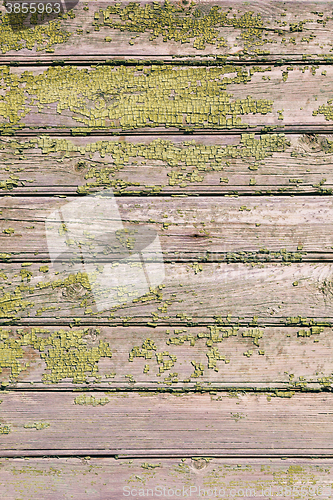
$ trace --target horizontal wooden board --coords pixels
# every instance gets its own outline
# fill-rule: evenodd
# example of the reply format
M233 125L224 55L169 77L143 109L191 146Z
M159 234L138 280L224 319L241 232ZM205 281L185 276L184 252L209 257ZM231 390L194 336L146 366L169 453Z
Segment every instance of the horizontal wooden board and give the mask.
M188 456L253 457L301 456L305 457L316 456L330 457L332 453L332 407L333 399L330 394L295 394L292 398L272 397L262 394L233 396L227 393L219 396L204 394L171 395L164 394L113 393L105 395L109 402L93 406L89 404L80 404L82 393L66 393L22 391L1 394L1 429L0 456L87 455L114 455L131 457L168 456L184 457Z
M194 497L199 494L199 487L202 495L209 495L208 490L213 489L213 496L243 498L243 491L255 499L263 498L264 492L279 498L300 494L330 498L332 485L333 464L331 459L298 459L294 458L276 459L238 459L198 457L180 459L150 458L147 462L142 459L122 459L85 457L87 458L30 458L2 459L0 471L0 495L7 500L16 500L23 493L25 500L66 500L71 497L75 500L111 500L124 496L135 497L141 489L145 496L159 496L160 491L170 496L174 495Z
M68 195L85 194L111 187L116 195L162 195L203 194L216 195L237 193L241 195L252 194L330 194L333 187L332 167L333 157L333 136L320 134L255 134L247 132L241 135L196 135L188 138L181 135L147 136L54 137L45 135L38 138L2 138L0 153L0 193L15 195L38 195L53 194Z
M105 65L89 67L81 66L28 67L12 68L3 65L0 72L2 97L0 111L2 133L11 134L17 130L26 131L33 130L38 135L53 128L75 134L106 131L114 132L134 130L139 132L164 131L221 131L226 130L243 131L284 129L298 133L301 126L310 132L319 127L328 132L332 130L331 122L333 115L330 100L333 89L333 65L317 66L302 65L276 67L255 65L247 67L232 65L217 66L125 65Z
M254 264L272 262L323 262L332 260L333 237L331 231L333 220L333 202L330 197L303 196L291 197L247 196L239 197L199 197L191 196L183 198L167 197L135 197L109 198L106 204L111 206L114 200L119 211L118 215L104 213L103 220L95 219L95 243L87 257L94 262L115 260L119 252L119 259L124 257L115 246L112 253L103 254L106 244L112 245L114 235L111 228L118 229L116 218L119 214L124 231L138 231L147 228L154 231L159 239L165 262L187 262L193 267L195 262L218 262ZM92 215L88 208L101 198L55 197L15 197L2 197L0 201L0 242L2 262L44 262L51 263L48 219L52 213L60 209L64 211L79 204L82 209L79 219L68 215L67 224L78 220L83 228L79 235L83 239L84 223L88 229ZM64 260L74 257L77 251L74 241L84 241L69 228L68 237L73 238L73 244ZM60 222L54 225L55 237L62 241ZM101 247L97 238L109 230L109 237ZM47 274L41 270L39 277Z
M41 325L64 324L92 325L157 326L172 325L199 326L226 321L227 316L233 324L286 325L294 322L299 323L298 318L311 318L315 321L331 322L333 318L332 287L332 264L310 263L245 264L207 263L197 264L165 263L160 274L154 278L161 278L161 285L148 287L151 280L143 275L144 269L139 262L130 262L127 267L125 262L117 271L117 262L105 270L92 264L69 269L66 262L59 275L50 270L46 273L40 270L41 265L34 263L27 267L17 264L2 264L3 291L0 300L0 315L2 324L16 322L22 326L37 324ZM146 271L151 269L147 258Z
M331 46L328 34L332 28L332 2L303 2L300 10L298 2L266 2L259 0L246 3L239 1L206 1L193 3L187 2L171 2L166 5L162 2L133 2L129 7L126 1L119 7L105 1L79 2L71 15L66 15L60 20L53 14L42 23L36 26L30 23L28 17L23 26L32 28L29 32L19 29L23 25L11 18L5 17L0 34L2 60L23 57L35 57L50 53L54 56L112 56L117 55L136 56L160 54L164 56L175 55L179 56L190 55L216 54L222 56L275 56L330 55Z
M287 327L234 327L210 325L209 327L162 328L124 327L89 327L83 328L71 327L26 328L22 329L2 328L0 332L0 381L3 388L51 390L70 390L74 387L89 387L93 390L150 390L191 391L199 385L207 390L239 389L273 391L274 395L290 391L308 391L331 387L333 382L332 329L327 327L309 326ZM96 393L90 404L101 399Z

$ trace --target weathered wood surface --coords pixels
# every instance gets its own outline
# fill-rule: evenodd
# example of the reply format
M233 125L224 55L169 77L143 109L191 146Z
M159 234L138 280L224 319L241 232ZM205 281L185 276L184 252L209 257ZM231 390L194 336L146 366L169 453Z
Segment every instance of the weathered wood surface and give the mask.
M208 490L218 491L215 496L239 498L245 497L242 490L247 490L247 496L256 499L263 498L263 492L281 498L302 493L304 497L308 496L330 498L332 484L333 464L331 459L316 459L308 460L296 458L273 459L234 459L202 458L198 457L178 459L151 458L147 461L140 459L87 458L18 458L10 460L2 459L0 471L0 495L7 500L17 500L19 494L27 500L66 500L71 497L84 500L116 500L124 496L133 496L141 491L141 496L152 496L152 491L158 494L160 489L171 497L173 492L180 489L183 496L198 498L200 486L201 496L209 495Z
M150 484L161 470L163 483L183 484L178 475L182 473L188 485L192 474L205 484L243 485L239 472L231 463L208 470L213 464L205 459L183 461L172 469L162 457L241 457L247 484L270 484L332 482L327 459L306 466L274 462L269 471L267 457L332 457L332 287L332 179L333 60L330 35L333 25L333 2L285 2L205 2L198 4L113 4L96 1L78 4L74 13L30 30L13 29L13 19L0 15L0 131L3 137L0 148L1 219L0 224L0 366L1 372L0 453L2 457L53 455L161 457L161 464L116 463L102 461L77 467L71 458L48 482L51 468L39 460L42 481L36 485L36 468L30 469L32 481L21 484L27 468L14 472L16 460L8 461L0 468L0 496L7 498L43 494L42 498L119 498L121 481L129 485ZM67 253L61 272L51 266L45 234L45 217L62 205L105 187L113 188L124 227L148 225L157 232L163 252L165 278L159 286L139 288L141 265L133 264L130 291L115 265L110 300L98 281L109 254L92 266L68 267ZM252 458L251 476L245 457L265 457L262 468ZM117 477L111 486L106 477ZM59 237L68 227L60 225Z
M79 66L29 67L12 68L3 65L0 72L2 97L0 111L2 133L10 134L17 130L27 132L33 129L35 134L52 129L75 134L94 132L144 131L148 133L152 131L221 131L225 130L244 131L264 131L268 128L298 132L302 130L312 133L316 129L329 133L332 129L333 110L330 99L333 89L333 65L310 66L306 65L276 67L255 65L248 67L229 65L207 67L203 66L143 65L130 66L125 64L120 66L96 65L92 67Z
M333 387L332 328L307 326L270 328L240 327L211 327L164 328L122 327L81 328L71 327L26 328L22 329L5 328L0 330L0 381L3 388L37 390L69 390L75 387L88 387L92 390L147 390L194 391L198 384L207 390L272 390L274 395L283 395L285 391L307 391ZM94 393L95 399L100 399L99 393Z
M333 136L318 134L252 134L248 132L241 135L196 135L190 138L179 135L166 135L161 138L153 135L106 137L61 137L43 136L39 138L2 138L0 154L0 186L2 194L25 195L59 194L72 195L88 193L111 187L116 195L171 195L196 193L200 195L245 194L329 194L333 187L332 165L333 159ZM178 200L179 205L185 202Z
M2 17L2 25L0 33L0 46L3 61L24 58L32 59L52 52L52 57L61 56L65 58L83 56L115 56L119 55L134 56L159 55L159 57L212 54L239 57L283 56L294 60L303 56L324 56L331 58L331 49L329 33L332 29L332 2L302 2L302 8L298 2L259 1L248 2L234 1L174 2L135 2L129 5L125 2L117 8L114 3L103 1L79 2L71 16L65 15L63 19L59 19L53 15L53 21L37 27L26 23L33 30L20 30L20 23L16 20L16 30L10 28L8 16ZM5 13L5 8L1 6L1 12Z
M117 205L124 229L149 227L155 230L160 240L164 262L170 262L242 262L246 263L332 261L333 236L331 230L333 222L333 202L330 197L300 196L294 197L244 196L239 198L221 197L217 203L215 197L188 197L184 198L164 197L137 197L117 198ZM1 262L18 261L50 262L46 228L46 222L49 215L60 208L77 203L78 197L15 197L2 197L0 201L1 218L0 223ZM105 214L105 221L96 221L101 234L115 223L110 214ZM91 258L96 261L107 262L111 255L100 254L94 259L93 255L98 247L97 241L91 251ZM91 212L79 214L82 227L90 222ZM56 231L61 230L60 223L54 226ZM41 271L40 276L46 275Z
M165 279L163 283L141 294L141 282L135 266L127 271L134 274L130 286L128 281L102 289L103 283L95 282L94 277L110 276L114 279L120 276L115 266L103 276L101 269L86 273L82 267L65 270L56 275L52 270L46 273L39 270L40 264L33 263L28 268L18 264L2 264L4 288L0 300L0 312L1 324L16 323L23 326L72 324L89 325L161 326L168 325L202 326L230 318L232 324L253 324L277 326L293 323L289 318L310 318L317 322L333 322L332 284L333 265L328 263L290 263L284 264L251 264L201 263L199 270L196 264L184 263L164 264ZM94 291L103 290L107 294L100 299L97 310Z
M20 494L27 500L66 500L71 497L84 500L116 500L124 496L133 496L141 491L141 496L152 496L152 491L158 494L160 489L171 497L173 492L180 489L175 495L197 497L200 488L201 496L209 495L208 490L218 491L215 496L241 498L245 496L241 490L247 490L247 496L256 499L263 498L263 492L281 498L302 493L304 497L308 496L330 498L332 483L332 459L316 459L308 460L295 458L273 459L226 459L196 457L179 459L151 458L147 461L140 459L119 459L86 457L85 459L71 458L18 458L11 460L2 459L0 471L0 495L7 500L16 500Z
M229 394L216 395L202 394L166 394L112 393L102 396L102 403L91 407L87 393L69 393L24 391L4 393L1 397L1 429L0 456L87 455L117 455L130 457L169 456L183 457L188 456L257 457L296 456L311 457L315 456L330 457L332 453L332 431L333 400L329 394L295 394L291 399L263 394L246 394L233 397ZM88 398L88 404L81 403Z

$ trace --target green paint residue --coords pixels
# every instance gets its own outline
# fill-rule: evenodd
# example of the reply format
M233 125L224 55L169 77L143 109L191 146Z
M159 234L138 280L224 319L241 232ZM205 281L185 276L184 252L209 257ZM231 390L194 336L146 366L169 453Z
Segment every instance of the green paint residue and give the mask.
M151 464L146 462L141 465L141 468L149 470L152 469L154 469L159 467L163 467L162 466L159 462L159 464Z
M197 262L193 263L190 267L192 267L194 271L195 274L197 274L201 271L203 270L202 265Z
M19 51L23 49L33 50L34 48L38 51L51 49L54 45L63 43L67 41L71 35L71 33L62 28L60 20L52 20L42 25L31 26L31 28L27 29L23 28L23 23L25 18L24 14L15 14L15 26L13 16L6 14L2 14L0 17L0 48L3 53L13 50Z
M292 251L287 251L286 249L282 249L279 251L274 252L267 249L261 249L258 251L247 251L231 252L227 252L226 257L226 262L228 263L241 262L250 264L251 263L259 263L270 262L275 260L280 261L284 263L291 262L302 262L303 256L306 255L306 252Z
M32 423L24 424L24 428L31 429L41 430L46 428L50 427L50 423L46 422L36 422Z
M31 110L30 106L35 105L41 113L46 105L56 104L56 112L61 115L63 111L70 111L74 120L87 127L128 130L151 127L175 127L179 129L195 127L208 128L218 128L247 127L240 117L246 114L266 114L272 112L273 101L266 99L255 100L250 94L241 99L232 99L232 95L226 90L229 85L250 83L253 73L271 71L270 67L246 67L227 65L219 67L173 67L169 65L153 65L149 66L100 66L80 69L73 66L62 66L50 67L38 76L29 70L19 74L13 73L8 66L0 66L0 73L2 97L0 101L0 112L3 127L23 126L22 119Z
M8 319L11 318L15 318L17 313L23 311L28 308L33 306L35 304L27 300L23 300L22 293L24 286L17 286L13 293L7 292L0 297L0 318Z
M120 3L110 6L96 14L94 25L98 27L106 26L117 30L138 33L150 32L150 42L160 37L165 42L174 41L182 44L192 42L194 48L201 50L205 49L207 45L214 45L218 48L227 46L226 40L221 34L221 28L233 28L240 31L241 38L244 44L244 52L263 45L265 41L262 36L270 33L271 28L265 28L260 13L255 14L251 10L240 15L230 13L231 8L223 12L220 7L216 5L211 7L207 14L207 9L198 6L192 1L189 7L183 7L178 4L172 4L167 0L162 5L156 2L152 4L146 3L143 7L138 3L132 2L128 5L123 7ZM131 45L135 42L130 40Z
M316 115L320 114L324 115L326 120L329 121L329 120L333 120L333 105L332 107L333 100L331 99L329 100L328 100L326 105L322 105L318 107L318 109L313 111L313 116L318 116ZM328 142L331 146L333 143L333 141L328 141ZM329 148L332 149L333 149L333 147Z
M17 187L19 186L19 185L18 181L11 178L8 179L0 181L0 189L8 190L12 190Z
M97 406L101 405L102 406L106 405L110 401L107 397L103 397L98 399L93 396L89 396L85 394L78 396L74 399L74 404L79 405L86 405Z
M22 365L19 360L24 357L24 347L31 347L39 352L46 365L46 373L43 374L42 379L43 383L56 383L68 378L74 383L84 383L88 381L88 377L96 377L98 374L98 362L103 357L111 358L113 356L108 343L100 340L98 346L89 348L84 337L89 334L89 329L74 331L66 331L61 329L48 336L44 335L50 332L43 329L33 328L28 332L19 332L19 338L12 338L9 330L0 329L0 374L4 368L9 368L13 379L17 378L20 372L27 368L28 364ZM44 334L43 337L36 334Z
M0 434L8 434L12 431L11 430L10 426L5 424L6 425L1 425L0 423Z
M256 138L255 134L243 133L238 143L232 145L202 144L194 140L186 141L176 144L169 140L159 139L154 140L147 144L122 141L99 141L80 146L64 138L59 139L47 136L43 136L25 141L9 140L5 145L15 155L21 155L22 151L39 148L43 154L57 154L59 161L63 161L63 157L69 154L78 158L76 170L81 173L87 183L78 187L79 192L86 193L90 190L99 187L112 187L116 193L126 192L131 187L141 185L134 178L137 164L144 165L157 162L168 170L166 182L170 186L178 186L184 189L188 184L202 182L207 174L211 172L218 172L229 168L231 158L237 158L245 162L249 168L259 169L258 161L271 157L275 153L284 152L290 144L284 134L263 134ZM125 166L132 167L134 171L131 181L124 181L122 177L115 177ZM147 193L161 190L164 186L152 186L146 187ZM102 158L101 162L89 161L87 157L97 154ZM82 159L83 154L87 160Z

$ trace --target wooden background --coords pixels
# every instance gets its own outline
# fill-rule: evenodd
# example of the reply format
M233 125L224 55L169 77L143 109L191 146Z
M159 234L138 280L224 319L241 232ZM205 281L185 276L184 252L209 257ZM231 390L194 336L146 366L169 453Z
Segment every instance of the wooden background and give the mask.
M246 488L255 489L254 497L330 498L333 479L333 356L332 352L333 296L333 81L333 2L223 1L118 3L92 0L78 3L74 10L28 30L10 18L1 5L0 44L0 378L0 497L7 500L34 499L117 500L133 489L132 499L158 486L171 489L192 487L191 497L200 498L199 489L219 488L219 498L243 498ZM44 221L57 208L109 187L113 190L124 226L149 226L157 232L163 252L165 281L138 299L98 313L85 275L58 275L49 258Z

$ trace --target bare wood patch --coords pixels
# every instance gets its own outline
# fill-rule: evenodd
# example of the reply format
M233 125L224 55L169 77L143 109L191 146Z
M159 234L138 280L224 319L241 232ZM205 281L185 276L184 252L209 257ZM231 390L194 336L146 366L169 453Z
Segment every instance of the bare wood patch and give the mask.
M93 406L75 405L74 400L78 393L71 393L10 392L2 395L1 412L2 427L6 425L9 431L1 434L1 453L3 457L53 454L58 455L114 455L131 457L168 456L184 457L189 456L259 457L298 456L309 457L313 455L327 457L332 454L331 438L332 430L332 401L330 395L316 394L295 394L292 399L281 397L267 398L267 395L240 395L233 397L227 394L218 397L204 394L180 395L155 394L142 396L138 394L122 393L107 395L110 400L109 404ZM31 422L42 422L50 424L40 431L23 426Z
M215 197L141 197L117 198L117 205L124 228L150 228L155 230L159 238L165 262L185 261L194 266L195 262L217 262L254 264L258 265L272 262L289 263L313 261L327 261L332 259L333 238L331 232L333 217L332 201L327 197L271 197L263 196L247 197L220 197L217 204ZM75 197L16 197L3 197L0 207L1 212L0 227L1 261L29 261L50 263L50 258L46 235L46 221L50 214L61 207L68 207L78 201ZM115 221L106 214L104 221L99 221L100 233L104 234L105 229L114 227ZM62 294L73 300L79 299L81 293L77 284ZM99 257L95 259L107 263L113 255L99 253ZM91 213L81 213L81 223L89 223ZM40 276L48 276L49 267L44 268L41 263ZM91 259L94 259L96 250L91 250ZM114 235L110 229L110 246ZM193 272L200 273L200 268L193 268ZM61 231L60 225L54 228ZM74 257L76 246L72 251ZM93 248L97 249L97 242Z
M221 494L229 492L242 494L242 490L253 496L265 493L280 493L299 492L314 494L330 493L332 478L332 459L313 459L285 458L282 462L280 458L263 459L250 458L246 459L242 458L233 459L227 458L198 457L178 459L152 458L146 459L122 459L85 457L83 458L21 458L2 460L0 476L1 483L0 490L3 497L9 500L15 500L20 493L38 500L65 500L69 494L82 499L97 500L104 497L108 498L121 496L130 492L159 493L160 489L171 494L175 491L189 494L191 488L191 496L200 491L215 490Z

